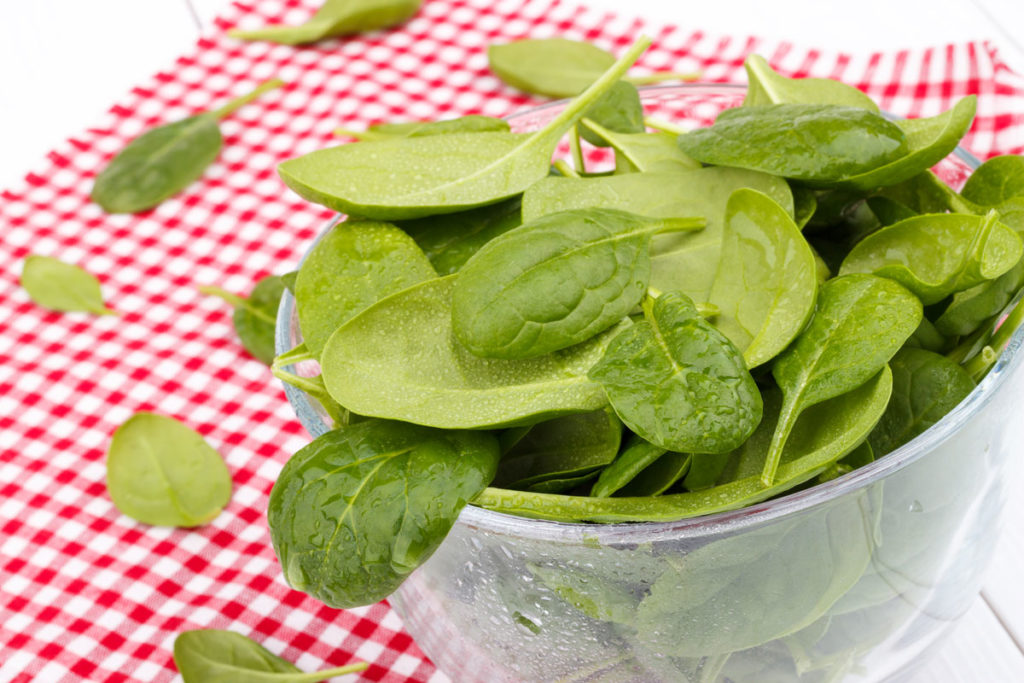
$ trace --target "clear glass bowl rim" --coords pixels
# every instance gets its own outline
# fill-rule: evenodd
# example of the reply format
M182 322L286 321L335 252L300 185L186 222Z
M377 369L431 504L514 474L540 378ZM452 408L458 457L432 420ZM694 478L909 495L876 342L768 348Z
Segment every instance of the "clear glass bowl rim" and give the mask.
M1013 369L1023 362L1024 330L1024 325L1017 330L991 370L968 397L932 427L908 443L873 462L823 484L739 509L668 522L574 523L528 518L467 505L459 516L459 522L471 528L499 535L565 542L595 539L602 544L645 543L668 539L702 538L720 531L736 531L756 526L824 504L868 486L898 472L925 456L944 442L991 401ZM746 89L746 84L722 83L690 83L678 85L641 86L641 93L692 95L717 90L724 94ZM275 341L277 354L289 350L295 298L286 290L282 298L277 319ZM311 407L307 395L284 382L286 395L307 431L311 431L308 422L321 418ZM560 109L569 100L558 100L520 111L505 118L511 121L550 109ZM952 154L974 170L982 162L959 145ZM332 220L307 250L306 255L325 232L338 221Z

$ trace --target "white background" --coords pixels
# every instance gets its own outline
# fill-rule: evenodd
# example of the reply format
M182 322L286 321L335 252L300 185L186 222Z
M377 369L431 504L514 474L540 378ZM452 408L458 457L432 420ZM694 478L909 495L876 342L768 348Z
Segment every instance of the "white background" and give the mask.
M134 84L172 63L175 57L191 49L200 33L212 27L212 19L230 0L2 0L0 16L0 189L15 184L47 151L71 135L99 120L108 107ZM751 34L789 40L801 45L855 52L919 47L983 39L997 46L1008 65L1024 74L1024 0L859 0L852 2L781 0L713 0L704 3L676 0L581 0L584 4L715 33ZM922 670L913 683L1016 683L1024 680L1024 490L1012 500L1002 542L982 595L939 655Z

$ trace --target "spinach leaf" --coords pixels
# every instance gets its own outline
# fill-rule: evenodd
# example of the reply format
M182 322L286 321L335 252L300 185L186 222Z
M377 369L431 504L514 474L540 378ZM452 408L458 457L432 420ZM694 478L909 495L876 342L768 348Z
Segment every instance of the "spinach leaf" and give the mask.
M452 326L458 340L472 352L482 357L512 359L534 357L581 343L618 322L636 307L646 292L650 277L649 244L655 234L669 231L700 229L703 219L653 219L613 209L586 209L561 212L544 216L496 237L471 257L458 274L452 294Z
M918 327L904 345L915 348L921 348L936 352L943 350L947 344L945 337L938 331L933 323L926 317L922 317Z
M186 683L237 683L242 680L248 683L315 683L331 678L365 670L369 665L363 662L312 673L305 673L286 660L275 655L249 638L231 631L210 629L184 631L175 638L173 651L174 662Z
M204 294L217 296L233 306L233 326L243 346L254 358L267 365L272 364L275 354L274 338L277 314L280 301L285 289L282 277L271 275L263 278L256 283L248 297L241 297L216 286L201 286L197 289Z
M564 98L576 96L588 87L615 63L614 55L590 43L554 37L543 39L526 39L504 44L492 44L486 49L490 70L506 84L528 93L556 98Z
M790 215L768 196L754 190L739 189L732 194L727 204L719 265L707 299L719 308L714 324L742 352L748 367L753 368L775 357L790 343L803 328L813 311L817 288L817 269L813 253Z
M878 374L856 389L808 408L799 417L784 447L774 486L765 488L761 480L762 465L766 461L782 398L774 389L765 393L764 420L749 440L726 458L729 476L721 475L720 483L704 490L642 498L594 497L551 495L488 488L473 501L475 505L510 514L569 522L578 521L613 522L672 521L740 508L766 500L813 478L851 451L867 437L886 409L892 388L892 374L886 365ZM699 455L694 457L695 464L703 458L716 456Z
M420 282L437 277L433 267L413 240L394 225L372 221L349 221L334 226L312 249L300 267L296 282L296 308L304 343L314 358L318 358L331 334L344 323L373 303L388 295Z
M817 210L817 197L814 191L801 185L796 184L791 187L794 206L793 215L794 221L801 230L807 225L814 215Z
M273 79L262 84L248 94L232 100L220 109L195 115L182 120L154 128L136 138L120 151L96 177L90 198L108 213L136 213L151 209L187 186L202 175L203 171L216 160L223 143L219 121L266 92L284 85L283 81Z
M1024 258L1012 268L997 278L956 293L946 309L935 321L935 329L940 333L949 337L966 336L973 333L1007 306L1015 295L1024 285ZM942 349L931 348L930 350L937 351Z
M612 340L600 361L588 372L588 377L603 386L613 407L626 426L649 442L673 451L692 453L718 453L731 450L746 440L760 422L762 410L761 396L738 350L719 332L701 317L690 299L682 294L670 292L644 302L644 320L622 331Z
M694 130L679 137L679 145L687 155L704 163L757 170L810 183L827 184L880 167L905 155L908 148L906 135L899 127L876 114L859 108L830 105L796 104L774 104L755 107L740 107L723 111L711 127Z
M1024 157L1013 155L992 157L976 169L967 180L961 192L963 198L982 207L991 208L1013 198L1024 197Z
M690 464L694 456L687 454L669 451L659 457L638 472L631 480L616 491L615 495L623 497L640 497L659 496L669 489L685 476L689 469Z
M637 88L629 82L620 80L584 113L584 117L614 132L625 134L637 134L645 131L643 106ZM585 140L598 147L608 146L607 142L599 135L584 125L579 127L579 133Z
M443 276L455 273L485 244L496 237L520 225L520 198L515 198L463 212L433 216L401 222L396 224L413 238L430 261L437 273Z
M609 408L595 411L561 417L535 425L502 457L494 485L506 488L525 488L537 483L555 479L565 480L592 473L610 463L618 453L623 425Z
M608 403L600 386L586 378L586 373L599 358L611 337L628 321L580 345L548 355L526 360L483 359L471 353L456 340L451 329L451 296L457 275L427 281L386 298L351 319L331 336L321 357L322 376L329 392L341 405L358 414L402 420L437 427L474 429L530 424L563 414L598 410Z
M518 194L549 173L551 155L558 141L591 105L613 86L651 41L642 37L625 55L543 128L531 134L493 132L452 134L362 142L318 151L281 163L279 172L286 184L304 198L345 213L383 220L415 218L438 213L448 213L496 202Z
M686 172L633 173L599 178L546 178L528 189L523 198L523 220L529 221L546 214L574 208L613 208L653 217L666 218L685 216L703 217L706 222L704 230L690 234L675 233L654 236L651 248L651 286L660 291L680 290L698 302L705 299L714 279L719 261L725 212L729 196L737 189L747 187L763 192L790 212L793 206L792 194L787 183L780 178L755 171L723 168L707 168Z
M919 214L897 200L882 196L868 197L865 201L868 208L876 218L880 227L885 227L916 216Z
M191 527L202 525L214 519L228 502L231 494L231 477L221 457L199 434L173 418L146 412L138 412L122 424L114 433L107 454L107 488L114 505L124 514L138 521L152 525Z
M893 393L885 413L868 438L872 449L880 455L889 453L925 431L958 405L975 388L975 383L961 366L941 355L923 349L905 348L896 354L890 362L893 375Z
M1024 252L1024 246L1016 232L999 222L997 213L993 211L986 216L971 216L956 214L924 215L908 219L882 229L868 236L851 249L842 263L840 274L873 273L899 282L917 295L925 305L935 303L956 292L968 289L987 280L995 279L1016 265Z
M850 392L877 374L916 329L922 317L922 304L916 297L896 282L875 276L859 274L840 277L829 281L821 288L814 316L807 327L773 363L772 373L784 396L780 416L763 470L762 481L766 487L772 486L785 444L801 412L822 401Z
M603 470L591 490L590 495L596 497L605 497L610 496L628 484L642 471L666 453L667 449L655 445L634 434L630 439L620 455Z
M417 12L422 0L327 0L309 20L298 26L276 24L253 30L230 29L228 35L237 39L251 41L259 40L288 45L297 45L315 42L327 38L349 35L393 27L406 21Z
M906 133L907 151L905 155L881 166L862 173L845 177L838 184L843 187L866 190L872 190L882 186L893 185L911 178L935 165L951 153L971 126L976 110L976 97L971 95L958 101L952 109L932 118L905 119L894 123Z
M860 108L874 112L880 111L877 104L868 96L856 88L835 80L818 78L787 78L774 71L764 57L752 53L745 61L744 65L748 78L748 90L742 106L762 106L774 104L829 104Z
M677 145L675 135L659 131L652 133L641 132L633 133L623 133L612 130L589 118L584 118L581 122L583 131L590 131L604 142L604 146L611 146L616 151L617 172L635 172L682 171L701 169L701 164L685 155Z
M442 542L464 506L493 479L499 456L497 439L483 432L437 430L398 422L371 420L328 432L297 452L286 464L272 490L267 514L274 548L289 584L333 607L345 608L372 604L392 593L411 572L427 560Z
M101 315L117 315L117 312L107 307L104 303L98 279L80 267L64 262L52 257L31 254L25 259L20 279L20 283L32 301L38 305L51 311L64 312L86 312Z
M371 125L366 131L359 132L343 128L336 128L333 134L355 138L359 140L368 140L392 138L419 137L454 133L479 132L508 132L510 128L507 120L481 115L469 115L451 119L432 121L419 121L396 123L383 123Z
M295 271L290 271L280 276L281 277L282 283L286 290L294 296L295 292L295 287L298 271L294 270Z

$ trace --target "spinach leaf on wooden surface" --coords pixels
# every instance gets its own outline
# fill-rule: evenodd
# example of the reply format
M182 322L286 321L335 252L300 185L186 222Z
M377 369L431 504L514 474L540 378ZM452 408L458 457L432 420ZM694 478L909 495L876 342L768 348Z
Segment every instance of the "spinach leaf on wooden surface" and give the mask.
M469 259L457 276L452 295L452 326L457 338L473 353L488 358L530 358L578 344L617 323L635 308L646 292L650 278L649 245L654 234L680 230L699 230L705 222L701 218L654 219L618 210L597 208L559 212L528 222L491 240Z
M250 41L267 41L288 45L297 45L315 42L326 38L349 35L389 28L405 22L418 11L422 0L326 0L312 17L304 23L296 26L273 24L258 29L246 30L235 28L228 31L230 37Z
M372 604L392 593L411 572L427 560L442 542L464 506L493 479L499 456L497 439L480 431L443 431L398 422L370 420L325 433L295 454L286 464L272 490L268 510L268 521L274 548L289 584L333 607L345 608Z
M229 501L232 485L230 474L221 457L198 433L173 418L146 412L138 412L122 424L114 433L107 454L107 488L114 505L125 515L149 525L192 527L207 523L214 519Z
M322 671L307 673L243 635L231 631L212 629L200 629L181 632L175 639L173 649L173 660L185 683L313 683L348 674L360 672L368 668L368 663L360 662Z
M31 254L24 260L20 283L32 301L38 305L51 311L64 312L85 312L100 315L118 315L117 311L108 308L104 303L98 278L81 268L52 257Z
M216 286L201 286L197 288L203 294L215 296L231 304L233 308L232 322L236 332L243 346L254 358L267 365L271 365L275 355L275 330L277 314L281 298L285 290L284 277L271 275L261 279L255 284L248 297L238 296Z

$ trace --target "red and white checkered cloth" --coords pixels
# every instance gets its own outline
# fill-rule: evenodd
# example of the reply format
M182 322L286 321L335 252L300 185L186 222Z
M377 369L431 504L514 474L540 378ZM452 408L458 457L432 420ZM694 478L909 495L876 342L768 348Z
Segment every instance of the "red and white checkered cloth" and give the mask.
M221 33L230 26L302 21L318 0L263 0L237 3L195 50L124 97L99 125L66 142L0 201L0 681L165 680L173 679L172 641L182 630L209 627L241 631L308 671L359 659L371 662L365 680L408 681L445 680L403 630L401 622L385 603L357 610L332 610L286 586L270 546L264 515L268 493L285 460L308 440L268 369L240 350L225 305L196 291L198 284L215 283L243 294L260 276L288 271L332 213L296 198L278 180L274 166L285 159L336 143L330 131L340 124L354 129L378 120L439 118L471 113L504 115L534 102L499 83L487 70L485 47L491 42L558 34L592 41L618 53L643 31L656 39L637 70L702 71L706 80L743 82L742 57L757 50L784 73L838 78L866 90L887 110L909 116L933 115L964 94L978 93L978 116L964 145L979 156L1024 152L1024 80L1009 71L989 44L975 43L857 57L744 37L719 37L672 26L655 26L550 0L427 0L417 17L398 30L303 48L236 42ZM202 433L224 456L235 480L231 503L215 521L197 531L147 527L119 514L106 495L104 457L111 433L139 409L173 415ZM227 140L219 161L185 192L140 216L108 216L88 200L93 175L129 140L148 128L222 103L275 75L291 84L246 107L222 124ZM49 313L32 304L17 283L21 263L29 253L51 254L99 275L108 304L122 313L118 318Z

